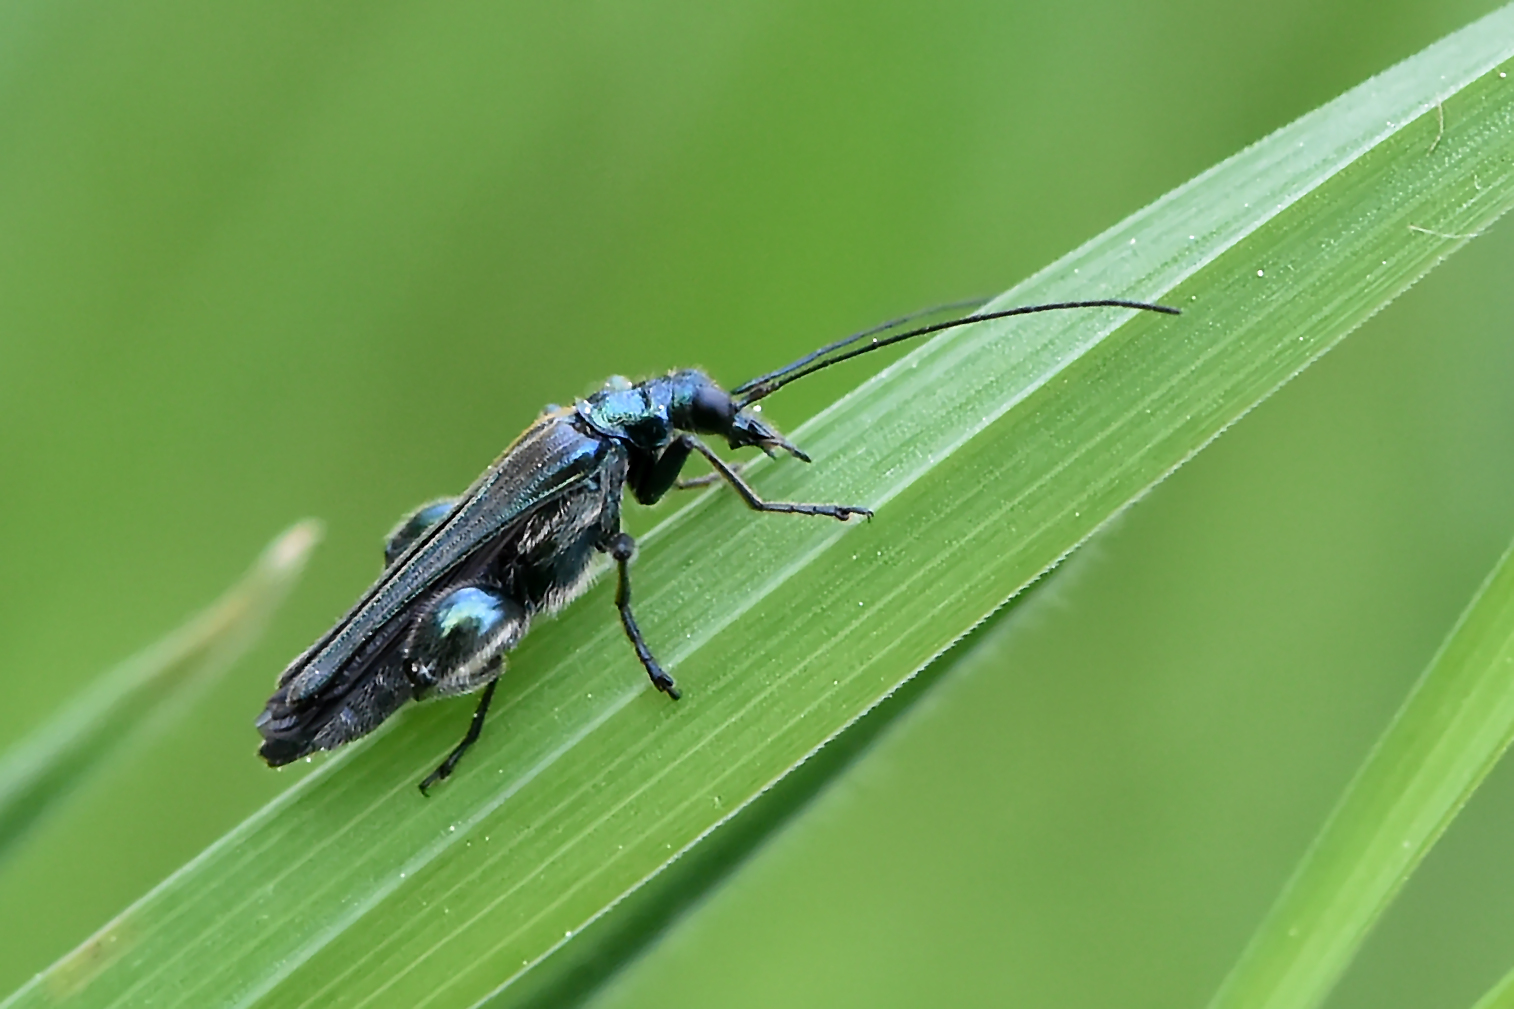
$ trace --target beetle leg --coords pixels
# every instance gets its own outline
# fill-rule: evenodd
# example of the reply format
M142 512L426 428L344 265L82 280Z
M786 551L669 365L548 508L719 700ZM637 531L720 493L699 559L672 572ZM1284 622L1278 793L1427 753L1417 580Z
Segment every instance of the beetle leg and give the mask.
M461 757L479 738L498 680L493 678L485 687L463 739L450 753L444 762L422 781L419 786L421 792L425 796L430 786L449 777Z
M631 595L628 568L635 549L634 538L620 531L608 540L603 549L610 553L618 568L618 586L615 600L625 632L654 686L676 700L681 696L671 676L662 669L648 647L634 618L631 607Z
M655 460L629 475L631 490L637 501L643 504L654 504L676 485L682 468L692 448L681 439L674 439Z
M517 642L528 626L528 614L520 604L488 586L463 585L431 601L411 629L403 650L405 673L417 698L427 694L447 696L485 688L464 738L439 767L420 784L423 793L436 782L446 778L479 736L503 663L502 654Z
M450 512L456 503L456 498L442 498L422 506L410 513L388 534L385 544L385 567L389 566L411 546Z
M672 489L683 490L694 489L709 486L720 481L723 477L718 473L712 472L700 476L688 479L681 479L675 482ZM731 464L732 471L739 473L741 469L740 464Z
M705 456L720 477L732 485L748 506L756 511L829 516L845 522L851 515L860 515L871 518L874 512L864 507L824 504L814 504L765 501L759 497L753 488L743 480L736 468L725 462L711 449L694 435L684 434L679 437L690 448Z
M413 625L404 644L406 671L418 698L425 695L448 696L475 691L498 675L502 653L515 645L527 630L528 618L523 606L492 588L480 585L463 585L429 602Z

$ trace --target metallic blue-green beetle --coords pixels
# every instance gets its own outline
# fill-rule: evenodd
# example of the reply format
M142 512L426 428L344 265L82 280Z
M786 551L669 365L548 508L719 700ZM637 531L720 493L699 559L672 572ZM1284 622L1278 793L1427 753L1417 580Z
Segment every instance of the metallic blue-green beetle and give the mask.
M1065 308L1120 307L1176 313L1174 309L1140 302L1107 300L1031 306L974 315L884 335L923 312L853 335L727 392L699 370L683 370L635 384L619 377L572 407L547 409L462 496L425 505L401 522L385 543L386 570L345 617L288 666L256 724L265 740L259 754L274 767L319 750L333 748L370 732L407 700L484 690L465 736L444 762L421 783L422 791L447 776L480 733L506 653L524 636L534 615L560 607L582 590L594 553L607 552L618 566L617 608L626 634L655 687L676 699L680 694L647 645L632 615L628 568L635 542L620 528L620 501L627 486L640 503L654 503L675 486L690 453L701 453L753 510L846 518L873 514L863 506L766 502L698 436L721 436L733 450L753 446L810 461L802 452L747 408L776 389L832 364L897 342L977 321Z

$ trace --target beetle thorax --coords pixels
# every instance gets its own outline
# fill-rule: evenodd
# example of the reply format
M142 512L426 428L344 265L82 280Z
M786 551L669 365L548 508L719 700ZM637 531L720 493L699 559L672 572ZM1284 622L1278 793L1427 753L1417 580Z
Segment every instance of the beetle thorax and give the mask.
M599 433L637 448L655 452L669 445L674 432L674 425L671 418L669 397L658 386L666 380L656 379L635 384L618 377L610 380L602 390L577 403L577 411L581 418Z

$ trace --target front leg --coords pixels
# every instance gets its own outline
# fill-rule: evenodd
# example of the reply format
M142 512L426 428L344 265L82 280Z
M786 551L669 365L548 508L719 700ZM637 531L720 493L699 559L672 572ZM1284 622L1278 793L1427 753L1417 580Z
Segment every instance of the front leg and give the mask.
M623 532L617 532L601 547L612 555L618 567L618 586L615 600L626 635L630 640L638 658L646 670L654 686L676 700L681 696L672 677L661 668L646 643L632 613L628 566L635 549L635 542L631 536Z
M638 467L633 467L630 484L633 495L639 503L649 505L654 504L679 482L678 478L692 448L682 437L673 440L657 459Z
M726 463L711 449L695 436L683 433L673 445L683 444L685 457L691 449L704 455L720 476L733 486L750 508L765 512L830 516L844 522L854 514L872 518L873 512L865 507L824 504L814 504L764 501L740 475L734 467Z

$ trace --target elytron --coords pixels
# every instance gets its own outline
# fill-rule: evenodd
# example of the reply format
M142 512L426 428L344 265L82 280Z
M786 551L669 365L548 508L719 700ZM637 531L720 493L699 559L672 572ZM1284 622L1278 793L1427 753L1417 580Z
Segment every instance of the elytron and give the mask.
M928 313L917 313L836 341L785 366L725 391L700 370L683 370L635 383L616 377L574 406L549 408L459 497L426 504L402 521L386 540L384 571L347 614L287 667L256 724L264 739L259 754L273 767L344 744L371 731L408 700L483 691L463 740L420 785L422 792L448 776L479 735L508 652L522 639L535 615L562 607L583 589L595 553L607 553L618 568L617 608L627 638L655 687L677 700L679 691L644 639L632 612L629 567L636 544L620 525L620 503L627 487L639 503L654 503L675 487L724 479L752 510L827 517L843 521L873 514L864 506L766 501L700 438L721 436L732 450L755 446L771 456L783 452L808 463L809 458L749 408L784 385L837 363L900 342L980 321L1064 309L1114 307L1178 314L1175 308L1143 302L1111 299L1026 306L980 313L897 331ZM708 477L679 484L680 472L692 454L703 456L714 470Z

